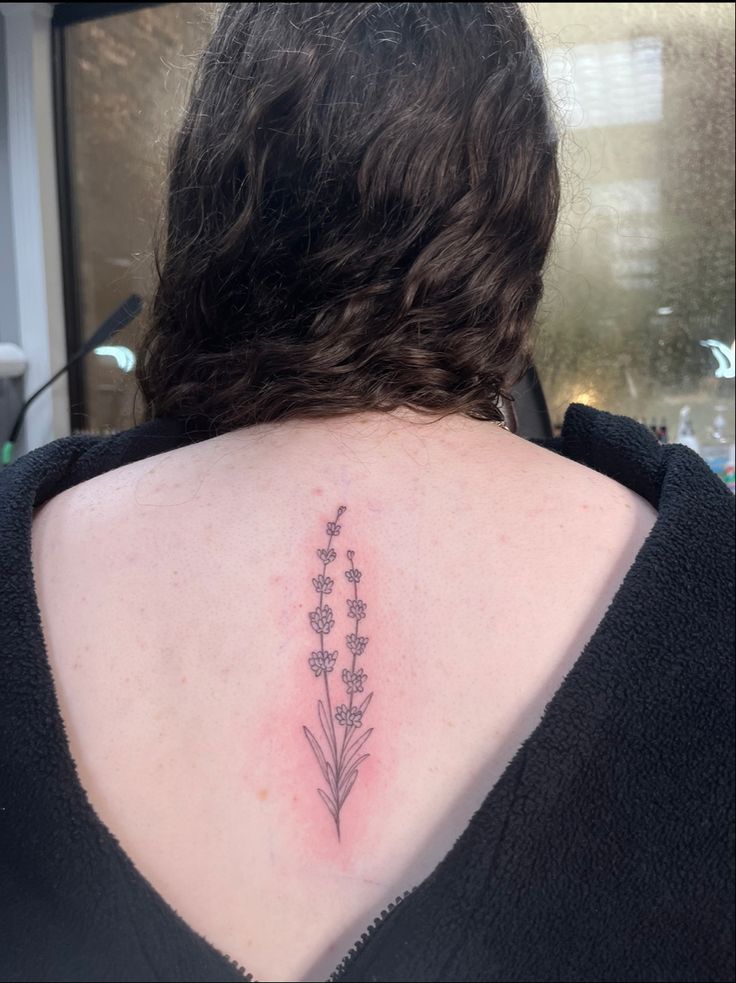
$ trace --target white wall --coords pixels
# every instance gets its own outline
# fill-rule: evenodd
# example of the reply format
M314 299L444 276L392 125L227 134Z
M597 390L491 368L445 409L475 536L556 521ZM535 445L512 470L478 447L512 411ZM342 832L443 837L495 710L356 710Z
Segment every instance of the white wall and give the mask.
M17 342L25 351L29 364L23 385L27 396L45 382L66 360L66 350L54 137L51 47L51 3L0 3L0 14L3 21L0 42L0 160L0 340ZM66 376L33 403L24 422L22 450L38 446L69 432L69 409ZM0 414L0 423L5 431L7 423Z

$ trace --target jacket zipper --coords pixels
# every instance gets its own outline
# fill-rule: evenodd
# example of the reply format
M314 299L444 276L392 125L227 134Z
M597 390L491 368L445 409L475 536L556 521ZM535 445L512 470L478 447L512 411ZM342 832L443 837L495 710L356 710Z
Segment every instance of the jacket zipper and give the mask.
M326 983L338 983L340 976L357 956L388 916L408 897L416 891L416 886L396 898L394 902L389 904L366 930L354 944L328 979Z

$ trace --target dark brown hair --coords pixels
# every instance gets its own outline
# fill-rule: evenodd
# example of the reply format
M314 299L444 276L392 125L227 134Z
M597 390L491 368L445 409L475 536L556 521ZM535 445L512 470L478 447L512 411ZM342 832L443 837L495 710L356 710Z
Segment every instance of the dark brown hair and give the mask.
M499 399L529 365L532 320L542 291L541 273L556 221L559 193L556 136L539 52L518 4L501 3L226 3L196 70L188 106L172 148L166 218L157 247L158 281L137 371L149 418L167 415L204 417L218 432L260 422L404 407L441 414L456 412L483 419L501 419Z

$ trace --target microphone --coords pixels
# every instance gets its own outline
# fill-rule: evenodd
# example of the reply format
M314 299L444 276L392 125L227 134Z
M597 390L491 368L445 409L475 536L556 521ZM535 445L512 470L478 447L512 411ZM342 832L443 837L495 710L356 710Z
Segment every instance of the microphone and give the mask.
M21 407L8 437L2 448L2 467L11 463L14 447L21 429L28 408L35 399L51 385L74 364L82 359L93 349L99 346L132 321L139 314L142 307L142 300L138 295L132 294L102 323L65 365L27 399Z

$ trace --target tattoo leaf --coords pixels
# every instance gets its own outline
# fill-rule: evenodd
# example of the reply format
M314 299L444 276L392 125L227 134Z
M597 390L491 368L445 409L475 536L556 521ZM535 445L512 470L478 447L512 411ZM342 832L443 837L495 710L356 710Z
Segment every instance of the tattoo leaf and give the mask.
M337 821L338 810L335 805L330 796L327 795L323 790L318 788L317 790L319 794L327 806L335 821Z
M340 795L338 808L341 808L348 796L358 775L357 769L353 769L349 774L344 784Z
M358 751L369 737L373 731L373 728L369 728L364 733L360 734L357 738L347 745L345 753L347 755L351 755Z
M327 772L328 770L327 778L330 788L330 790L334 796L337 785L334 769L330 763L327 763Z
M366 710L372 699L373 693L371 692L363 701L360 705L359 709L362 715Z
M357 770L362 762L371 756L367 753L356 758L355 755L345 766L345 774L349 776L352 772ZM341 779L341 788L344 788L347 779Z
M329 782L330 778L328 770L329 766L319 744L314 736L308 728L304 725L303 730L317 760L319 766L326 780Z
M323 704L320 699L318 702L318 712L321 725L329 746L333 752L333 758L335 753L330 722Z

